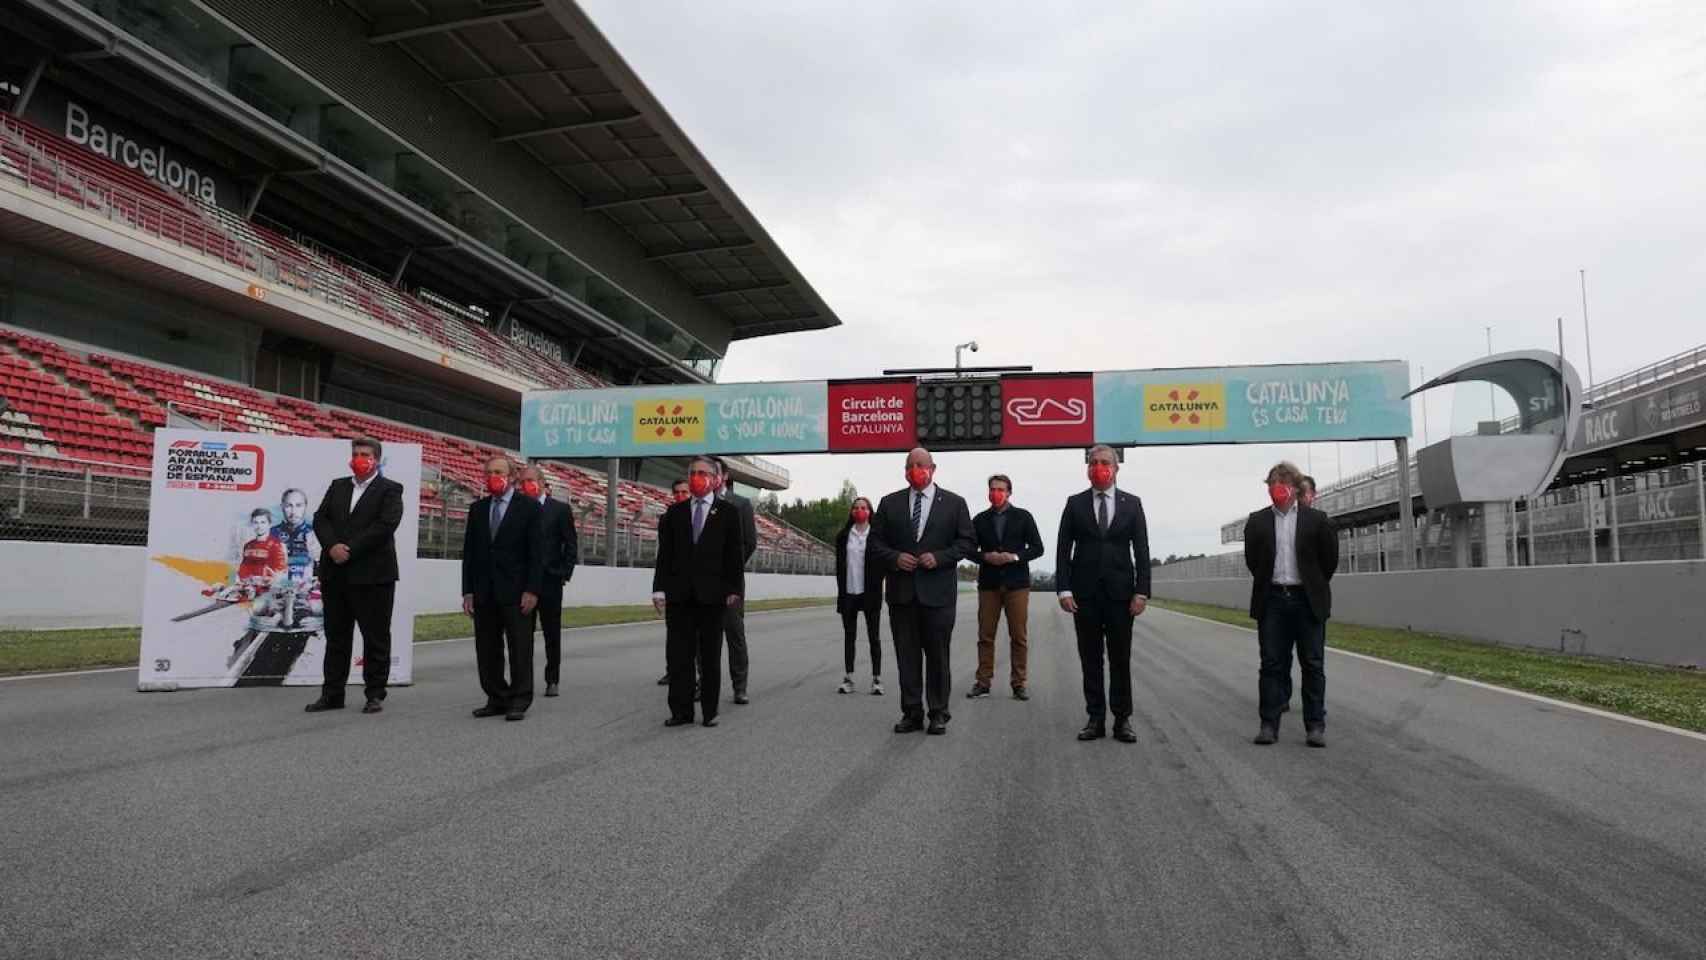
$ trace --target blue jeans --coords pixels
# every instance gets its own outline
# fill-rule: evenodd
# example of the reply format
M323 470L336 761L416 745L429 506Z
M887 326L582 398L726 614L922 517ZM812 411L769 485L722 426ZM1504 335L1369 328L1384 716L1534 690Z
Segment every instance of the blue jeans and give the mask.
M1325 623L1315 618L1301 589L1274 587L1269 593L1258 629L1261 660L1259 686L1259 713L1262 724L1278 725L1281 709L1289 699L1291 662L1294 648L1302 672L1302 711L1306 727L1325 724L1325 678L1324 673Z

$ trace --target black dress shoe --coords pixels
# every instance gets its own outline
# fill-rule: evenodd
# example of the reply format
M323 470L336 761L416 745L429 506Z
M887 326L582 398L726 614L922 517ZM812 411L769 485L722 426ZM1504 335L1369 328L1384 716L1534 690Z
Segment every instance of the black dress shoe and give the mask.
M376 699L368 699L364 705L361 712L365 714L375 714L383 711L382 701Z
M1113 729L1113 737L1120 742L1129 744L1137 742L1137 737L1128 719L1120 719L1115 721Z
M924 729L925 725L922 719L915 717L904 717L901 721L895 724L894 728L894 732L904 734L918 731Z
M926 729L927 735L945 735L947 729L946 723L938 719L930 721Z
M1021 701L1027 701L1031 698L1026 687L1015 687L1013 690L1013 699Z
M525 711L515 710L511 710L505 714L505 720L509 722L517 722L525 720L526 716Z
M990 696L990 688L980 684L974 684L966 695L967 699L978 699Z
M1264 723L1260 727L1259 732L1253 740L1253 743L1257 745L1274 745L1277 741L1277 725L1269 724Z
M506 708L489 705L473 709L472 715L477 718L482 718L505 715Z
M1104 724L1091 721L1082 728L1077 735L1077 739L1081 741L1091 741L1105 737L1106 733Z
M667 686L670 681L670 677L668 673L666 673L657 680L657 685L662 686Z
M340 701L336 702L331 701L323 696L305 707L305 712L311 713L342 709L345 707L344 703Z
M674 727L688 725L694 722L692 716L672 716L666 720L664 725L667 727Z
M1323 724L1310 727L1306 727L1306 743L1308 747L1317 748L1324 748L1326 744Z
M548 683L544 695L546 697L559 697L559 688L557 683Z
M715 717L709 717L711 718L706 718L701 721L701 726L709 728L718 726L720 721Z
M748 695L743 691L734 693L732 700L733 703L739 705L746 705L750 703Z

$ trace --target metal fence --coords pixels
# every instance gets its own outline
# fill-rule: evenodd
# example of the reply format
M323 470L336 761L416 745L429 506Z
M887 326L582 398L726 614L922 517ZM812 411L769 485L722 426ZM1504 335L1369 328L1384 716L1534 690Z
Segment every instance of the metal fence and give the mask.
M149 470L39 453L0 451L0 540L30 540L43 542L146 545L151 483ZM580 556L582 564L648 567L656 561L655 516L620 523L615 541L608 539L601 516L594 520L589 509L577 510ZM452 486L429 478L426 482L449 501L435 497L420 506L418 557L438 559L460 558L469 499ZM835 564L830 550L789 549L761 546L746 568L753 573L833 574Z
M1424 513L1416 518L1416 569L1444 569L1458 566L1456 525L1467 525L1468 566L1537 566L1701 559L1706 556L1706 463L1694 463L1619 476L1558 489L1531 500L1485 505L1462 514ZM1368 573L1405 569L1398 521L1339 530L1341 573ZM1156 579L1177 580L1246 577L1241 551L1168 564L1155 570Z

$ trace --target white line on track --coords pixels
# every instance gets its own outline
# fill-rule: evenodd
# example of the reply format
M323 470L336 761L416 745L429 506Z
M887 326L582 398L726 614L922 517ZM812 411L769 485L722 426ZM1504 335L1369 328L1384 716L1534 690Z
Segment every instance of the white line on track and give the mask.
M1706 734L1701 733L1583 705L1426 669L1381 658L1327 646L1328 652L1431 677L1440 676L1457 683L1521 698L1580 713L1621 722L1706 742ZM1167 609L1158 605L1156 609L1168 614L1234 630L1256 633L1255 628L1232 624Z

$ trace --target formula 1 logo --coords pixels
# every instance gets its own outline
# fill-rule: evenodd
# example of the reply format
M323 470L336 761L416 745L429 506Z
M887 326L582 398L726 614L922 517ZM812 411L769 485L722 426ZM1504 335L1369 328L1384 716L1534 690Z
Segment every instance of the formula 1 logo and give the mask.
M260 489L264 481L265 452L260 445L218 441L176 440L166 449L165 482L168 489L193 489L235 492L252 492Z

